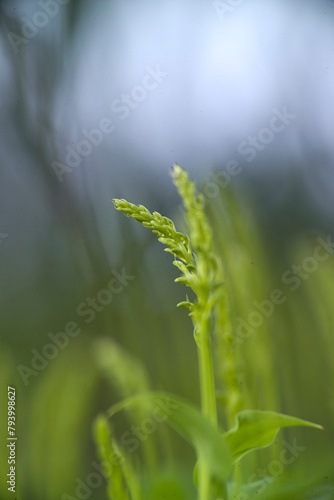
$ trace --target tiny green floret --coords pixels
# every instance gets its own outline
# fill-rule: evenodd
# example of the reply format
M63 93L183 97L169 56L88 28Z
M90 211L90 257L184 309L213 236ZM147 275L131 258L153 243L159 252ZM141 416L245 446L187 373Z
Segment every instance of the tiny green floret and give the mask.
M158 240L166 246L165 250L175 257L173 264L181 271L182 275L174 281L187 285L194 291L198 299L195 305L188 300L178 303L178 307L184 307L190 310L193 317L198 312L205 312L210 316L214 306L221 297L223 287L221 267L212 250L212 233L204 212L202 196L197 194L194 182L189 179L188 173L177 164L172 168L172 177L184 204L186 219L189 227L190 237L186 234L176 230L173 221L157 212L152 213L142 205L135 205L123 199L113 199L115 208L136 220L152 230L152 232L158 236Z
M112 199L116 209L124 213L129 217L133 218L147 227L151 229L153 233L157 235L159 241L167 246L166 251L172 254L182 262L186 266L190 266L190 270L194 268L194 263L189 238L186 234L176 231L173 221L157 212L156 211L152 214L147 208L142 205L135 205L123 199Z

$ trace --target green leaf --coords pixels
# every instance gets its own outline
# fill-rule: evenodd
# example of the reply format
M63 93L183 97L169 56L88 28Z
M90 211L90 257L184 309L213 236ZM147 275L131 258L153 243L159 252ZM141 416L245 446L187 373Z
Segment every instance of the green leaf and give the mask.
M113 406L108 412L109 417L114 415L118 412L139 403L142 403L144 399L151 402L153 418L159 412L160 417L167 423L187 441L195 448L198 458L206 464L211 476L216 478L221 481L225 481L228 477L232 469L232 462L230 453L225 439L219 431L195 408L178 397L162 392L152 392L147 394L127 399Z
M323 430L322 426L297 418L270 411L252 410L245 410L237 414L236 419L236 425L223 435L229 446L234 463L247 453L253 450L269 446L274 440L276 435L280 428L295 426L307 426Z

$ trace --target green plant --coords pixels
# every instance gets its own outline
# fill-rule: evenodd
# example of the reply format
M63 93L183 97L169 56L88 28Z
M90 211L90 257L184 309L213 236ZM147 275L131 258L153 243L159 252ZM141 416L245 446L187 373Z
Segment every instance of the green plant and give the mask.
M185 207L185 216L190 235L177 231L173 222L157 212L152 213L142 205L137 206L122 199L113 200L116 209L135 219L152 230L159 240L174 257L173 263L182 273L175 281L189 287L196 295L191 301L188 297L177 306L187 308L193 324L198 353L201 405L201 412L176 396L154 392L131 397L113 406L108 413L109 418L119 411L138 405L147 409L153 408L154 402L168 399L173 405L173 410L166 422L194 446L198 459L194 472L194 481L198 488L198 500L204 500L237 498L249 498L259 485L244 485L238 475L236 465L247 453L272 444L279 429L291 426L308 426L321 429L319 425L293 417L270 411L250 410L237 411L240 398L237 384L232 383L236 372L236 362L234 351L230 347L233 342L233 331L230 320L228 298L225 287L223 265L213 246L211 229L205 214L203 197L196 193L195 184L178 164L172 170L173 180ZM211 340L214 325L216 332L218 325L220 338L226 343L226 349L221 349L221 362L228 366L226 381L227 395L224 400L225 422L235 421L235 425L223 432L217 417L215 377ZM122 466L114 473L115 481L111 476L108 492L111 500L142 499L138 481L132 468ZM96 425L96 436L100 457L106 459L108 450L121 456L121 451L112 437L106 416L100 416ZM243 497L234 496L245 492ZM113 485L117 484L117 494Z

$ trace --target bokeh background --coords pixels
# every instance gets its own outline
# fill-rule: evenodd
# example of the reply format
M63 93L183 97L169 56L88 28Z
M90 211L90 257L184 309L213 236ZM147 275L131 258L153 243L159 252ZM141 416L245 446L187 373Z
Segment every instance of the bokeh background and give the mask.
M123 197L169 216L184 228L182 209L168 172L175 161L188 170L203 192L218 251L224 260L236 328L240 318L247 322L256 301L263 302L279 287L287 297L240 347L240 381L246 407L278 410L323 424L325 432L292 430L305 451L286 473L308 478L313 474L329 484L333 475L334 414L333 263L332 249L322 262L309 260L321 239L333 242L334 7L330 0L213 1L2 0L0 4L1 131L0 236L1 286L1 405L0 498L12 498L3 479L8 472L6 444L7 384L17 388L17 498L51 500L76 495L77 477L84 481L97 459L91 429L95 415L123 397L148 387L170 391L199 403L196 350L187 313L174 307L186 295L181 286L173 283L178 273L154 236L114 210L111 199ZM178 437L168 433L169 452L155 434L148 439L157 443L156 462L147 473L148 481L166 474L179 484L181 498L191 498L193 453ZM50 350L47 361L42 349L70 322L76 322L81 333L68 339L68 345ZM122 275L111 298L102 292L113 277ZM279 131L268 128L278 113L285 115ZM286 280L298 272L304 273L296 290ZM130 427L124 416L117 421L116 435ZM98 499L107 498L103 484L89 494ZM265 468L266 452L257 459Z

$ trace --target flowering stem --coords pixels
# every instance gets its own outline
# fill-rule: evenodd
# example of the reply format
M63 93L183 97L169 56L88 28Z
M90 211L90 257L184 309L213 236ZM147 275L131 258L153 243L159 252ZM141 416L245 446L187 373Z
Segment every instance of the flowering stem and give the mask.
M206 318L204 316L196 335L196 340L198 347L199 371L201 399L201 407L203 415L215 426L217 425L217 414L216 401L215 386L210 334L210 317ZM199 462L199 475L198 479L199 483L199 500L210 500L210 491L211 487L210 474L205 462Z
M194 326L194 335L198 349L201 407L203 415L210 421L213 426L217 427L217 414L215 384L211 344L211 320L215 306L222 300L224 288L222 277L221 265L213 250L212 239L212 232L206 217L204 209L204 197L197 193L195 183L189 178L188 173L176 164L173 168L172 173L173 181L182 199L185 209L185 217L189 231L189 236L176 230L173 221L157 212L152 213L142 205L135 205L122 199L113 200L116 208L151 229L158 237L159 241L166 246L165 250L174 256L173 264L183 273L175 281L184 284L192 289L198 299L192 302L188 299L178 304L178 307L183 307L189 310ZM199 485L199 500L211 500L211 479L209 467L204 461L200 460L198 473Z
M204 319L198 332L197 336L199 364L200 387L201 393L201 406L203 415L215 426L217 425L217 415L216 400L213 362L211 349L210 326L210 319Z

